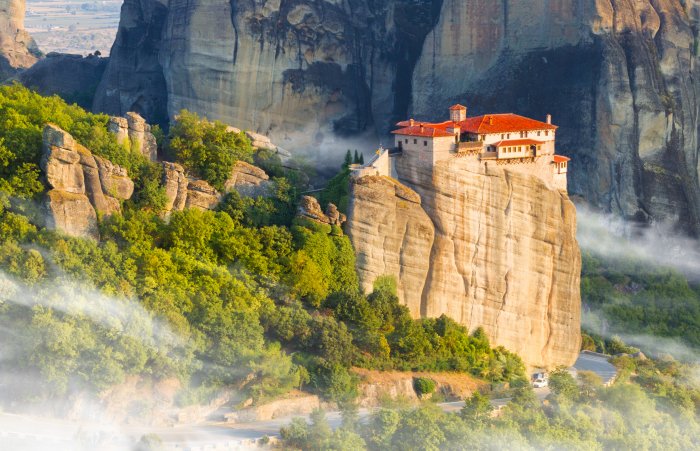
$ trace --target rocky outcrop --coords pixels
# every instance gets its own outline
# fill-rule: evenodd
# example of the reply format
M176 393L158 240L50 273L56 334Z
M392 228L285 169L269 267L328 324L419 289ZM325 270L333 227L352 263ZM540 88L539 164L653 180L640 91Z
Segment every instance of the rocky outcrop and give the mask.
M226 191L237 190L243 197L265 197L271 195L274 186L265 171L251 164L241 161L237 161L232 171L231 177L226 181L225 186Z
M74 140L72 136L55 125L48 124L43 130L43 153L41 164L49 190L46 197L47 226L51 228L73 236L99 239L97 224L98 213L107 216L120 211L120 201L128 199L133 195L134 186L125 169L93 154Z
M366 176L352 181L349 209L350 220L346 229L355 247L356 253L356 266L363 289L367 292L372 290L374 281L380 276L391 275L396 277L400 298L415 317L420 317L422 297L430 267L429 258L434 239L435 232L431 219L422 208L420 196L412 190L387 177L377 176Z
M345 214L340 213L335 205L331 203L328 204L325 213L322 209L317 199L310 196L302 196L297 213L297 217L308 219L318 223L339 226L341 226L347 219Z
M78 55L50 53L26 70L22 71L18 76L18 80L25 86L46 96L58 95L70 103L76 103L82 107L89 110L92 106L96 90L101 80L107 65L108 59L92 55L85 57Z
M31 37L24 29L25 5L25 0L0 0L0 76L2 80L14 75L20 69L28 68L36 62L40 54L35 42Z
M166 215L173 211L180 211L186 208L198 208L204 210L214 210L224 196L205 181L188 176L184 168L179 164L168 162L163 162L163 182L166 192L167 201L165 211ZM225 192L236 190L240 195L250 197L265 197L271 195L274 189L274 183L269 181L269 177L262 169L239 160L234 166L230 177L225 183Z
M568 191L603 209L640 221L671 220L690 233L700 233L700 198L697 114L700 95L696 43L700 7L683 0L512 1L446 0L328 2L317 0L231 2L227 0L199 1L125 0L118 38L95 102L96 109L120 115L133 110L158 123L186 108L272 137L275 143L287 148L333 149L331 135L386 134L394 121L411 116L433 120L452 102L466 103L472 113L511 111L537 118L552 112L558 126L559 150L573 158Z
M347 231L357 252L357 267L364 289L370 289L377 276L392 275L398 282L401 301L408 306L415 317L435 317L446 314L472 330L482 326L495 345L502 345L521 356L528 365L548 367L572 364L578 354L580 338L580 254L575 236L576 229L575 208L565 193L549 188L537 177L508 170L506 166L481 166L477 160L454 158L439 162L433 167L421 165L399 156L396 166L401 182L375 176L359 178L353 182Z
M140 153L146 158L151 161L157 161L157 144L156 139L151 131L151 127L142 116L134 112L128 112L125 117L118 117L116 116L110 117L108 124L108 130L116 136L118 143L123 144L128 143L131 149Z
M219 192L205 181L196 179L190 179L181 165L169 162L163 162L163 184L165 188L167 201L164 212L167 216L173 211L181 211L187 208L197 208L203 210L213 210L221 200L222 196Z

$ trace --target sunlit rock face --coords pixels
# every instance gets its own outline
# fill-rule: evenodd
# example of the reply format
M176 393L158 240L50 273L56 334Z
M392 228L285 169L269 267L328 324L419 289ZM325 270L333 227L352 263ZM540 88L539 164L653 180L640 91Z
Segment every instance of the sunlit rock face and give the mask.
M352 185L347 231L357 252L357 268L363 288L369 292L378 276L393 275L397 280L399 297L415 317L436 317L445 314L471 329L483 327L493 343L518 353L529 366L550 367L573 364L578 353L580 341L580 253L576 239L576 209L564 191L550 188L538 177L509 170L504 166L484 166L468 159L454 158L438 162L434 167L422 166L404 157L398 157L395 162L399 180L378 176L368 176L355 180Z
M368 135L384 141L393 121L411 116L435 120L451 102L467 103L471 114L508 111L540 118L551 112L559 128L560 152L573 158L568 192L584 197L597 207L640 221L669 220L690 233L700 232L700 187L698 183L697 117L699 92L696 70L697 6L682 0L559 0L555 1L527 0L419 0L411 2L392 0L343 2L315 0L253 0L246 2L223 0L126 0L111 60L96 97L95 108L118 116L134 109L152 122L164 122L183 107L244 128L270 135L283 148L310 148L323 154L329 148L318 144L330 137Z
M168 2L125 0L119 33L111 53L111 62L96 99L95 108L113 114L134 110L157 122L165 115L172 117L185 108L245 129L269 135L279 146L315 149L325 138L375 132L375 125L385 131L409 102L400 86L408 87L412 68L425 35L435 21L431 16L435 1L421 0L407 4L391 0L348 2L316 0L257 0L246 2L223 0L172 0Z
M45 202L48 227L72 236L100 239L97 224L97 214L107 216L121 211L120 201L131 198L134 191L134 183L129 177L125 169L93 154L74 140L72 136L55 125L49 124L43 130L43 153L41 165L49 190Z
M36 62L39 52L35 42L31 37L24 29L25 5L25 0L0 0L0 76L3 80L15 73L17 69L27 68Z
M643 0L632 2L616 0L542 2L538 0L487 2L472 0L445 0L438 24L426 39L420 59L413 74L413 98L411 112L418 117L433 115L454 101L468 101L473 114L509 110L537 118L551 112L560 128L558 134L558 152L573 157L569 178L569 192L583 197L596 206L634 220L669 220L693 235L700 231L700 187L698 183L698 86L696 70L698 9L692 3L675 0Z

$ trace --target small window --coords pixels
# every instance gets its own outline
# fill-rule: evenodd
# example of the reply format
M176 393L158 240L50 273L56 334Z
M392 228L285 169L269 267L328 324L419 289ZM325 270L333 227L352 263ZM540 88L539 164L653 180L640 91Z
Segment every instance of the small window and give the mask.
M426 141L428 140L424 141L424 146L427 146L428 145L428 141Z
M541 136L541 131L537 131L537 136Z
M406 144L408 144L408 138L406 138L405 141Z
M414 141L413 144L417 144L417 139L412 140Z
M505 139L505 134L501 134L501 139Z
M549 131L547 130L545 130L545 136L549 136Z
M510 134L505 135L507 136L507 139L510 139Z

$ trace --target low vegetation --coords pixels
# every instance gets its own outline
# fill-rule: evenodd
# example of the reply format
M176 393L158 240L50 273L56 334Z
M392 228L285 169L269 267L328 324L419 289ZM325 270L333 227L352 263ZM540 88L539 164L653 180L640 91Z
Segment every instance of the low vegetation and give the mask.
M216 211L187 210L162 218L156 200L163 195L158 168L116 141L106 130L107 116L90 114L57 98L44 98L16 85L0 89L1 137L5 145L0 181L5 196L0 211L0 269L15 291L0 294L0 329L14 331L7 346L18 350L6 364L40 376L30 395L40 399L87 387L98 392L121 382L129 375L157 378L178 377L187 387L178 397L183 405L204 400L222 386L239 386L258 402L301 387L341 403L350 403L357 394L357 378L349 369L353 366L379 369L450 370L467 372L492 381L523 380L524 372L521 359L502 348L492 348L481 330L472 334L446 317L416 321L398 301L392 279L380 280L372 294L361 293L354 267L354 253L348 238L329 226L294 218L298 193L304 181L298 170L287 170L267 151L254 154L244 136L183 111L163 144L192 173L203 176L219 188L236 160L256 161L271 171L276 188L269 198L246 198L231 192ZM33 204L45 190L40 177L41 129L45 122L54 122L73 134L79 142L137 174L135 200L124 203L122 213L100 220L101 242L70 238L43 228ZM119 315L107 320L95 315L90 299L97 296ZM66 292L91 293L66 307Z
M581 289L585 326L601 332L604 323L608 333L615 334L657 336L675 339L689 346L696 348L700 347L700 285L691 283L681 274L671 269L655 267L638 261L619 259L607 260L584 251Z
M623 357L614 361L622 373L616 385L604 387L599 378L592 373L580 374L578 382L563 368L550 375L551 393L543 404L528 385L516 385L512 391L512 398L502 410L496 410L488 396L477 391L467 400L459 413L446 413L433 403L425 403L417 407L378 410L361 422L352 411L345 413L342 427L332 431L322 412L316 412L309 422L297 418L281 430L285 448L324 450L458 450L466 448L480 450L507 449L575 449L580 450L629 449L649 450L654 449L684 450L700 448L700 391L694 386L693 377L699 367L682 364L672 359L642 360Z

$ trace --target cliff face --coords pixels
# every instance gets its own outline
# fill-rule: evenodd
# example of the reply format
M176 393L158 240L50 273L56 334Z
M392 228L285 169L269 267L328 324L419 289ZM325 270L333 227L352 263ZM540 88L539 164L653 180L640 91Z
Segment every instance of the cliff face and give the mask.
M575 208L565 193L550 189L537 177L494 166L481 167L478 162L457 158L439 162L433 168L418 165L403 157L398 157L396 167L400 180L416 192L398 182L384 177L367 176L354 181L347 229L358 254L357 267L364 289L369 290L377 276L392 275L398 280L400 298L416 317L433 317L446 314L472 329L482 326L493 342L518 353L529 365L549 367L574 363L580 343L580 254L575 237Z
M349 2L314 0L254 0L247 2L233 2L229 0L189 1L125 0L120 29L112 51L110 64L95 102L95 108L117 115L133 109L146 114L151 121L158 121L165 112L157 109L167 98L167 112L171 117L184 108L272 137L280 145L313 148L327 137L370 132L376 121L384 131L400 109L405 110L407 99L394 88L394 84L410 84L410 73L424 36L432 24L433 0L419 0L407 6L390 0Z
M474 0L445 0L438 25L427 38L413 77L413 113L419 117L436 113L436 108L458 99L468 101L472 111L514 110L536 118L552 112L559 125L558 148L572 158L569 191L608 211L636 220L670 220L689 233L700 233L700 186L698 182L698 138L697 117L699 88L695 72L698 11L687 2L676 0L644 0L633 2L615 0L542 2L537 0L482 2Z
M559 126L559 148L573 158L569 191L608 211L636 220L671 220L690 233L700 233L700 199L697 114L700 91L696 69L698 7L682 0L589 0L516 0L417 0L410 2L392 0L343 2L314 0L187 1L181 0L125 0L119 34L95 102L96 109L119 115L133 109L160 123L183 107L272 136L282 147L323 149L324 138L369 133L384 136L394 121L411 116L435 120L452 101L467 103L471 113L512 111L536 118L551 112Z
M25 0L0 0L0 76L3 80L10 76L14 75L17 69L22 69L27 68L36 62L40 53L34 41L31 37L24 29L25 5Z

